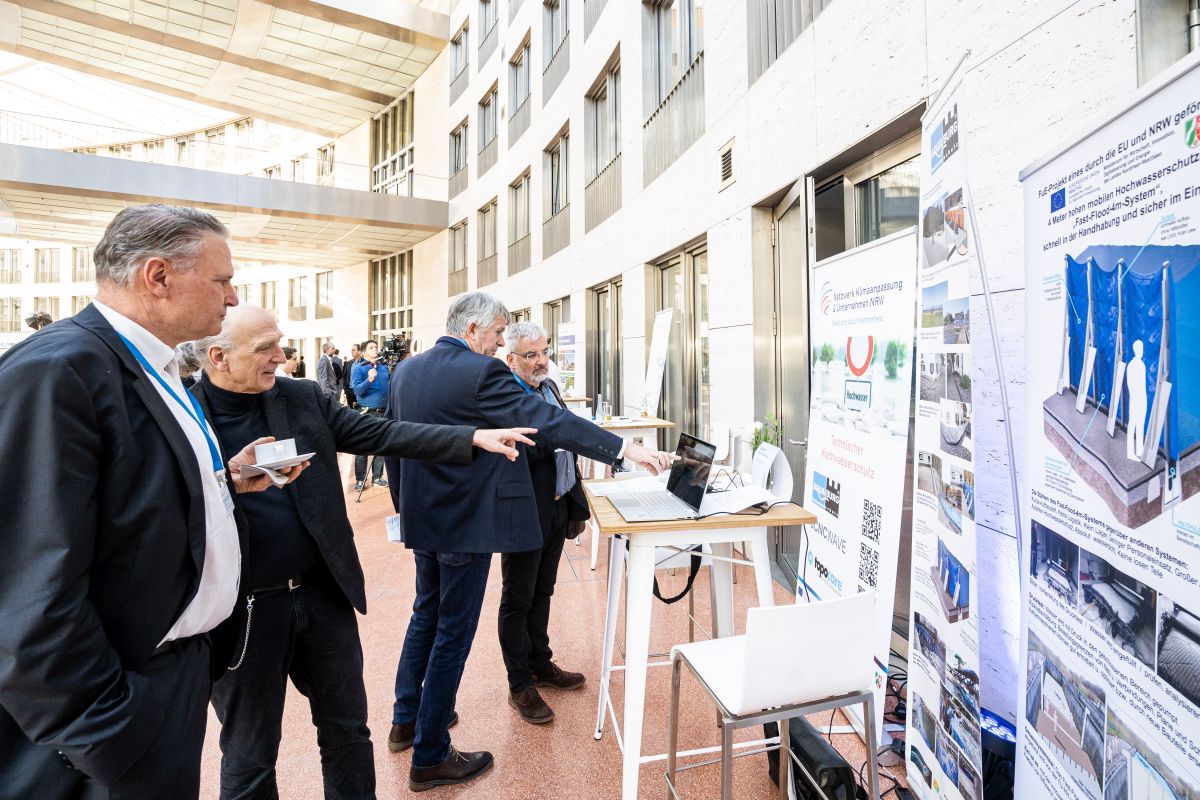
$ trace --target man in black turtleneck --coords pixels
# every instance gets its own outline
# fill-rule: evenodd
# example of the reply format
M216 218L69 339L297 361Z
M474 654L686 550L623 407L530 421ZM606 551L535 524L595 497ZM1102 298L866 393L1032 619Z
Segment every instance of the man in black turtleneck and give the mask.
M221 797L276 797L275 772L287 678L307 697L318 733L326 798L375 798L375 777L362 672L363 663L355 610L366 612L364 580L346 513L337 453L368 453L452 463L470 463L474 446L516 458L513 441L529 441L518 431L406 423L356 413L323 393L315 382L276 377L275 370L284 359L275 317L259 307L242 304L229 310L220 334L195 343L206 377L192 389L227 452L235 452L259 436L272 435L278 440L295 438L298 453L315 453L302 477L282 490L244 496L239 504L248 521L249 543L243 555L239 606L227 624L234 640L234 660L213 687L213 705L222 724Z

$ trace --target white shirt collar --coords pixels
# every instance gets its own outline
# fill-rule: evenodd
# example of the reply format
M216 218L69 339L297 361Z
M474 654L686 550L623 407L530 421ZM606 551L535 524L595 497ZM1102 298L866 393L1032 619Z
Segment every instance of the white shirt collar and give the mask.
M120 334L126 337L142 354L148 363L160 371L174 374L172 369L177 359L177 352L137 323L97 300L93 300L93 304L111 326Z

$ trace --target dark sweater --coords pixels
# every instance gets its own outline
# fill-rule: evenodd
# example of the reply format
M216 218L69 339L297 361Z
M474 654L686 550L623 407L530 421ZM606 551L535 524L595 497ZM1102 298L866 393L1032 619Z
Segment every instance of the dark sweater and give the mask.
M248 522L248 552L243 553L242 574L242 593L276 585L298 576L319 562L320 556L315 542L308 532L299 515L293 495L294 485L290 484L280 488L273 487L263 492L239 495L238 503ZM238 452L256 438L271 435L263 406L262 395L229 392L208 381L206 385L212 424L217 433L225 457Z

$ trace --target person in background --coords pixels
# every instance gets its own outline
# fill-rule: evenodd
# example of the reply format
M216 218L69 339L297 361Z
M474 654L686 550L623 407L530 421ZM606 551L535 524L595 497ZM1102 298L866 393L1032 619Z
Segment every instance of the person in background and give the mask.
M214 662L229 655L214 652L213 630L229 616L237 599L244 521L229 492L260 491L271 485L269 478L241 477L241 464L254 462L254 442L227 459L176 372L178 344L218 332L228 307L237 305L227 228L213 216L196 209L158 205L124 207L112 220L94 250L97 290L93 304L15 345L0 361L0 393L9 412L0 415L0 457L9 465L26 464L28 469L9 469L0 485L5 557L0 567L0 796L43 800L197 798ZM304 467L290 468L293 480Z
M392 422L380 416L355 414L312 382L277 380L272 368L284 360L275 316L256 306L244 304L228 313L219 334L196 342L207 375L194 392L223 445L270 434L282 439L295 437L298 450L314 454L302 484L246 499L242 505L248 524L248 557L242 560L241 601L227 625L235 633L234 664L219 664L212 702L221 723L221 798L278 797L275 772L288 678L308 700L320 750L325 796L342 800L374 800L375 771L367 721L367 699L356 613L367 612L364 579L341 491L338 452L371 452L450 463L469 464L478 448L516 458L512 441L530 442L518 432Z
M363 414L383 416L387 410L390 371L387 365L379 361L379 349L377 341L369 340L362 343L360 360L354 367L351 383L359 408ZM368 456L360 453L355 459L356 492L365 489ZM374 455L371 459L371 478L376 486L387 487L388 483L383 477L384 463L383 459Z
M341 366L336 347L332 342L325 342L322 347L322 353L317 366L317 380L321 391L330 397L337 399L340 392L340 374Z
M528 465L523 458L516 463L484 453L469 465L427 465L422 462L389 459L393 502L400 516L405 546L412 549L416 568L416 595L397 669L396 694L388 749L397 752L413 748L408 788L417 791L473 780L494 765L490 752L460 752L450 743L449 728L456 720L455 701L463 670L476 631L493 554L541 549L543 536ZM493 357L502 343L510 313L499 301L484 292L470 292L450 301L445 334L427 351L400 364L390 388L389 418L413 422L512 427L501 420L519 420L538 430L537 442L577 451L590 458L611 464L625 456L657 474L673 457L636 445L522 390L505 364Z
M277 366L275 372L276 376L290 378L295 377L297 362L296 356L297 352L296 348L286 346L282 348L285 359L282 363Z
M361 356L361 345L357 343L351 344L351 350L349 358L343 362L343 384L347 406L356 409L358 408L356 396L351 386L353 367L359 363Z
M199 376L201 367L200 360L191 342L183 342L176 349L178 356L178 369L183 386L190 389L196 382Z
M303 354L299 354L297 363L293 375L294 378L303 379L307 377L306 373L307 369Z

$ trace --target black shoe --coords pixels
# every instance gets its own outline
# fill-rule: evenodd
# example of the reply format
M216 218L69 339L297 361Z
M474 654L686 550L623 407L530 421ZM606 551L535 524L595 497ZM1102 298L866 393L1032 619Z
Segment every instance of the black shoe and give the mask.
M374 485L385 488L389 485L386 479L381 478L374 480Z
M551 662L545 670L533 673L534 686L547 687L562 690L572 690L581 688L586 680L585 676L581 673L564 671L555 664Z
M365 486L365 481L360 480L355 483L355 491L360 492L364 490Z
M449 757L441 764L433 767L410 767L409 787L411 791L418 792L434 788L438 786L460 784L472 780L490 769L495 764L492 754L486 751L472 752L460 752L451 745Z
M388 739L388 749L392 752L402 752L411 748L415 738L415 722L409 723L392 724ZM453 711L448 724L448 729L454 727L459 721L457 711Z
M516 709L524 720L533 724L545 724L553 721L555 715L553 711L543 700L535 687L531 686L518 692L510 692L509 704Z

